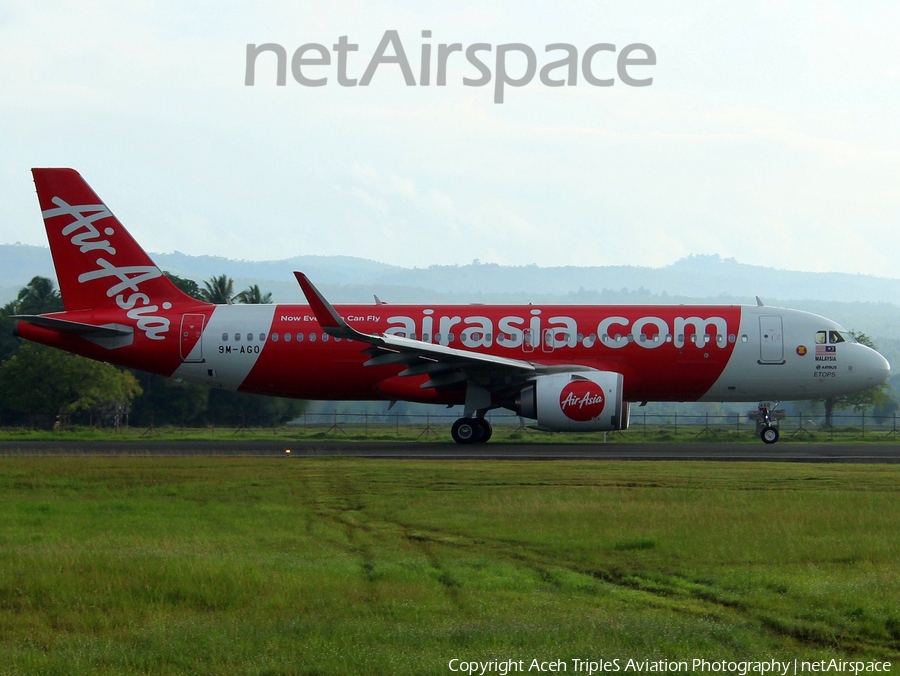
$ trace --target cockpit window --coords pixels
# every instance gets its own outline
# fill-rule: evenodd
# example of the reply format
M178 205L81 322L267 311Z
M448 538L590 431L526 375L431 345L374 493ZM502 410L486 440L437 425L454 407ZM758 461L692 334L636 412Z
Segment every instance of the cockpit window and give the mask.
M828 331L818 331L815 335L815 343L818 344L833 344L832 345L845 342L852 343L858 342L849 331L830 330Z

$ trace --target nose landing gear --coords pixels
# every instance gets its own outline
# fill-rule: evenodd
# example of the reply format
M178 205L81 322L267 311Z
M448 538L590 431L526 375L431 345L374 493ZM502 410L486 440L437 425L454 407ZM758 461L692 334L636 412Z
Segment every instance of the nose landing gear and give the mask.
M757 410L750 412L750 417L756 421L756 433L765 444L773 444L777 442L780 435L778 427L780 420L784 419L786 412L775 410L778 404L771 405L767 402L761 402Z

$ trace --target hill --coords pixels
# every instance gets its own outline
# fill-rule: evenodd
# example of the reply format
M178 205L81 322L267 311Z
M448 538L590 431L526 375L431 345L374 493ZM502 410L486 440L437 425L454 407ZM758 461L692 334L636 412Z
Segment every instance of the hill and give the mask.
M822 314L869 334L894 339L900 336L900 280L857 274L790 271L750 265L712 255L693 255L665 267L615 266L574 267L505 266L475 262L466 265L405 268L348 256L298 256L276 261L248 261L174 253L152 255L163 269L199 282L224 273L235 279L236 290L257 283L278 302L305 302L292 274L294 270L304 270L334 303L371 302L374 294L390 303L445 303L458 302L522 304L529 303L613 304L618 303L754 303L757 294L768 304L789 306ZM48 248L17 244L0 246L0 303L8 302L34 275L55 276Z

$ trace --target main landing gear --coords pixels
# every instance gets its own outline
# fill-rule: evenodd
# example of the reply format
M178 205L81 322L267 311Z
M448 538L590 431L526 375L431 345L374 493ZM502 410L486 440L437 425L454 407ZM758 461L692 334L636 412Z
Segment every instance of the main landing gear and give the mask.
M486 443L492 436L492 428L490 424L484 417L485 413L493 408L491 395L488 390L470 381L467 385L463 417L455 421L451 428L451 435L454 441L460 444Z
M454 422L451 428L451 434L454 441L461 444L484 443L488 441L492 435L492 426L485 418L471 418L465 417L459 419Z

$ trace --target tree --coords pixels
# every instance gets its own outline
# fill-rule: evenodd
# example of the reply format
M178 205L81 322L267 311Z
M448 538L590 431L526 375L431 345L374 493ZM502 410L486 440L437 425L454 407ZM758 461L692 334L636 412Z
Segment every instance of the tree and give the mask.
M34 315L62 311L63 307L62 298L53 281L48 278L36 276L21 290L13 303L16 314Z
M121 371L109 364L94 361L56 349L27 342L19 348L13 356L0 365L0 402L10 409L31 416L43 417L50 427L57 421L64 424L68 415L77 411L94 411L102 415L113 413L117 416L142 391L137 381L130 373Z
M260 290L258 285L254 284L247 289L239 293L235 298L239 303L246 304L268 304L272 302L272 296L271 292L263 294Z
M852 408L855 412L861 412L872 409L879 410L886 410L893 401L890 395L887 383L884 382L869 389L850 394L834 396L816 400L824 403L825 413L824 425L830 428L833 424L833 416L835 410ZM876 349L874 343L865 333L850 331L850 333L857 342L870 348Z
M200 295L202 300L216 304L231 304L234 297L234 293L233 288L234 284L233 280L224 274L218 277L214 277L209 280L203 282L205 288L199 290Z
M5 361L17 350L21 342L12 335L14 322L13 315L24 314L36 315L64 310L60 294L54 287L53 281L44 277L36 276L24 287L19 291L17 298L0 309L0 362Z
M12 301L2 308L0 308L0 362L3 362L13 354L19 346L19 340L13 334L14 319L11 316L18 313L15 305L16 301Z
M132 424L145 426L164 425L192 425L203 424L209 398L209 388L201 385L178 381L158 375L142 372L134 372L144 393L133 403L130 419Z
M181 291L194 299L204 301L203 293L199 286L194 280L181 277L165 270L163 274Z
M214 389L209 391L209 410L208 415L212 423L222 425L241 425L252 426L282 424L299 416L307 405L305 401L218 389Z

